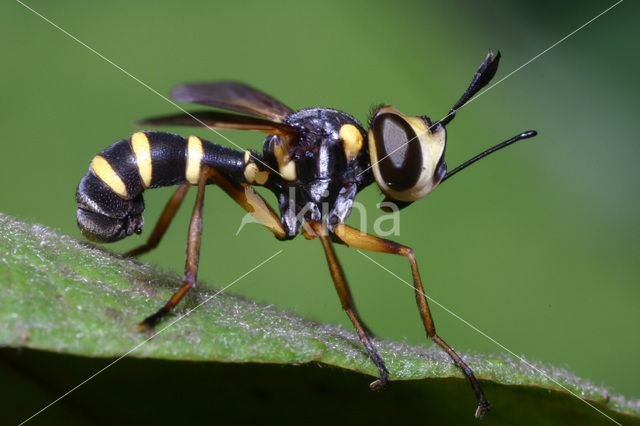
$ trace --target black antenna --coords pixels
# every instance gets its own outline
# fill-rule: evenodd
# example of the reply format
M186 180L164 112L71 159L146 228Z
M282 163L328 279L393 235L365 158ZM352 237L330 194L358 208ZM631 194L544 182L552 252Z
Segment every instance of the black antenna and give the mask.
M459 100L452 108L445 118L438 122L446 126L455 116L457 110L463 106L467 102L479 91L488 84L495 75L498 67L501 55L499 51L494 57L492 50L490 50L485 59L478 69L471 82L468 88Z
M527 131L520 134L489 149L479 154L455 168L455 169L445 174L444 178L439 182L441 183L460 171L481 159L496 151L506 147L520 140L527 139L536 136L537 132L533 130Z

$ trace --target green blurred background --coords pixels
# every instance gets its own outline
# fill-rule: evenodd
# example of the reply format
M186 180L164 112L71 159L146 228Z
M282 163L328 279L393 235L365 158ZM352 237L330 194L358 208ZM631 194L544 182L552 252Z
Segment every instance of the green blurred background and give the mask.
M395 239L415 249L428 295L519 355L569 369L628 396L640 397L639 334L640 184L640 144L636 129L638 106L637 5L627 0L463 109L449 127L447 158L450 169L480 151L523 130L536 129L541 135L480 162L401 214L401 236ZM387 102L407 114L442 118L461 94L489 48L503 52L497 81L614 3L606 1L558 4L554 2L259 2L228 4L213 2L59 2L31 1L27 4L165 96L179 83L223 79L244 81L274 96L295 109L321 105L344 110L365 123L371 106ZM178 112L171 105L16 2L0 4L1 98L0 211L22 219L39 222L80 238L75 221L75 189L94 154L137 130L131 123L146 116ZM221 288L280 249L285 252L227 290L319 320L351 327L338 302L319 243L301 239L278 243L269 232L251 223L236 237L243 211L213 186L207 194L199 279ZM337 248L363 318L379 337L427 344L410 288L353 250ZM431 305L439 333L458 350L501 354L503 350L436 305ZM159 249L141 259L178 272L183 268L186 233L192 203L188 200ZM143 242L173 189L147 192L146 233L107 247L120 253ZM369 256L410 282L410 271L405 259L374 253ZM369 228L381 213L374 207L382 198L373 185L357 198L369 208ZM224 134L242 147L260 149L262 134L228 131ZM210 132L183 128L173 130L225 144L222 138Z

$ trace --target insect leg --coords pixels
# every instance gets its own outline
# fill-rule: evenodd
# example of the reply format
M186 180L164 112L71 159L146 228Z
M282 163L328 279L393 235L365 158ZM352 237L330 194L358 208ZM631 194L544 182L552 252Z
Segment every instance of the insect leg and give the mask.
M455 351L441 338L437 335L417 266L415 256L412 249L394 242L367 234L343 224L337 224L334 229L334 234L345 244L359 249L401 255L405 256L409 261L412 270L416 300L427 335L431 339L446 351L456 364L468 378L477 398L479 405L476 411L476 417L481 418L490 406L484 395L479 384L472 371Z
M183 284L180 288L169 300L165 305L152 315L146 318L138 324L138 328L152 330L155 325L168 313L174 308L190 289L196 285L196 283L202 229L202 214L205 186L208 180L209 174L212 169L203 166L198 183L198 191L188 233L187 252Z
M271 231L280 241L286 237L286 233L280 220L274 211L267 203L251 186L244 184L239 184L228 179L215 169L210 169L210 174L209 179L221 188L237 203L244 209L255 217L260 223Z
M379 370L380 378L369 385L372 390L377 390L386 386L388 382L388 371L382 359L376 350L372 343L364 325L360 319L355 307L348 285L341 266L337 258L325 226L319 222L307 222L311 230L307 228L306 235L319 237L322 243L333 280L343 307L349 317L356 328L359 337L366 349L369 355Z
M190 185L189 183L185 183L178 187L178 188L167 204L146 243L128 252L123 256L128 257L134 257L152 250L158 245L169 226L174 216L181 204Z

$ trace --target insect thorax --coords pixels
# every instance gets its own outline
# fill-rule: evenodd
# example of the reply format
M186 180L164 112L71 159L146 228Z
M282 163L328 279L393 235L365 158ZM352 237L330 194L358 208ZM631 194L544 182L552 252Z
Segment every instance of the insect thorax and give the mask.
M301 130L298 137L288 140L279 136L268 136L263 143L263 154L266 162L281 175L276 179L271 179L269 187L277 196L281 215L288 237L292 238L298 233L301 225L306 221L327 219L330 226L343 222L350 214L352 205L357 192L372 182L372 175L369 169L370 162L366 142L366 133L360 123L348 114L335 110L323 108L313 108L299 111L286 118L285 123ZM357 129L364 142L357 152L349 156L348 145L341 136L342 128Z

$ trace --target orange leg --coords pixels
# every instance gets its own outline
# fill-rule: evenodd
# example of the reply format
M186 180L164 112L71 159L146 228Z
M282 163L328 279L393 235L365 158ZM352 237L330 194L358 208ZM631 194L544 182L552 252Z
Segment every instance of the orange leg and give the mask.
M214 169L209 169L209 180L215 183L219 186L235 201L243 208L253 215L260 223L271 231L279 239L283 239L286 235L285 231L278 217L273 210L267 203L251 186L245 185L237 185L226 178ZM165 207L152 233L145 244L134 249L126 253L124 257L134 257L152 250L159 244L183 200L190 185L188 182L180 186L176 191Z
M376 350L372 343L364 325L358 315L344 274L327 233L326 227L321 222L309 222L305 224L304 234L308 238L319 237L322 243L330 269L331 274L343 308L356 328L359 337L366 349L369 355L379 370L380 378L370 384L370 388L374 390L380 389L386 386L388 382L388 371L382 359Z
M183 284L167 303L155 313L138 324L139 328L152 330L157 323L180 302L187 292L196 285L202 227L202 215L205 185L210 182L219 186L235 201L254 216L278 238L282 239L287 235L277 216L262 197L253 190L250 186L238 185L229 180L216 170L206 166L201 173L196 201L191 220L188 234L187 253ZM146 252L157 246L184 197L189 184L182 184L167 205L147 244L127 254L134 255Z
M248 212L252 214L260 223L271 231L280 241L286 237L286 233L280 220L274 211L260 195L249 185L239 185L227 179L220 173L214 169L210 169L209 179L221 188L237 203Z
M479 384L472 371L455 351L441 338L436 333L434 324L427 301L414 254L411 248L396 243L391 241L360 232L360 231L343 224L338 224L334 229L334 234L345 244L359 249L401 255L405 256L409 261L412 270L416 300L427 335L431 339L446 351L456 364L468 378L477 398L479 405L476 413L476 417L481 418L489 407L489 404L484 395Z
M123 256L127 257L134 257L152 250L158 245L165 233L182 202L190 185L189 183L185 183L178 187L178 188L167 204L156 225L153 231L145 244L134 249L128 252Z
M198 191L188 233L187 251L185 269L182 286L169 300L165 305L152 315L144 319L138 326L139 329L147 329L151 332L155 325L180 302L187 292L196 285L199 256L202 228L202 214L205 186L208 180L209 174L211 169L205 167L201 173L198 186Z

